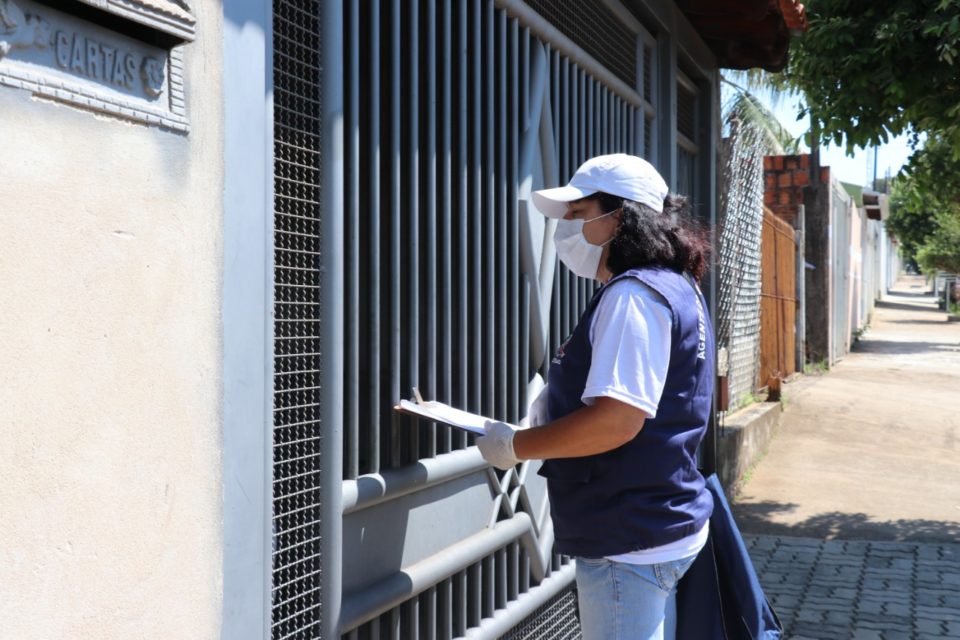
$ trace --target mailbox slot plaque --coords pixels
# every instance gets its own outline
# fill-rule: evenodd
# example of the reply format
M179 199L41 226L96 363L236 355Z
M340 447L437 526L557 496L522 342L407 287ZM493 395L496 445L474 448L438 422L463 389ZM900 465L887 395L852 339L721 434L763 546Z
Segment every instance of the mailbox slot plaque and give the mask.
M68 12L58 10L35 0L0 0L0 84L27 90L37 95L130 120L164 127L186 133L189 127L185 106L182 46L165 47L129 36ZM176 41L183 42L188 33L182 32ZM164 4L159 0L141 0L156 5ZM143 31L142 22L129 32ZM86 9L87 3L71 0ZM171 42L169 33L163 33L165 40ZM179 4L177 9L189 16ZM115 24L118 18L110 16Z

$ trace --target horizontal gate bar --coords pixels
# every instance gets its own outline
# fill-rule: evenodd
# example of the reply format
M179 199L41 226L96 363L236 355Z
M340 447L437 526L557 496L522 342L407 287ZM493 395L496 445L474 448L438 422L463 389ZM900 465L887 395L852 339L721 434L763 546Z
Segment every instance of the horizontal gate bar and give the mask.
M470 448L420 460L415 464L396 469L386 469L378 473L364 475L356 479L343 481L343 493L342 502L344 515L370 507L385 501L418 491L482 470L488 466L476 447Z
M510 519L499 522L495 527L482 531L459 542L428 558L408 567L373 585L368 586L359 591L343 595L343 605L340 613L341 633L357 627L426 590L518 539L527 550L532 539L533 522L528 514L521 513ZM530 559L535 563L540 563L540 556ZM550 534L548 546L552 547L553 539ZM544 570L546 566L539 566L540 571Z

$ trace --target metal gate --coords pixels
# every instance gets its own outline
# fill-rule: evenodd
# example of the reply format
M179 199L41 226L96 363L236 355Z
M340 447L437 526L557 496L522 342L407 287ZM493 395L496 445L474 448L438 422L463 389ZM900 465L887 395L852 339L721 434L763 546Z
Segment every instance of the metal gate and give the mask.
M350 1L331 13L320 0L274 0L275 217L272 638L326 638L337 632L348 638L578 637L570 561L554 553L546 491L534 461L502 474L487 467L467 435L398 415L391 407L416 386L423 396L500 419L519 423L542 384L552 352L574 327L595 288L557 265L551 240L553 224L526 206L531 189L565 182L583 160L601 153L623 152L646 156L662 167L669 181L695 194L704 215L712 215L711 159L699 149L713 149L714 69L688 57L681 77L675 36L667 30L681 14L673 7L631 11L618 3L485 0ZM342 105L342 176L325 180L324 136L335 135L324 123L330 100ZM333 34L342 45L335 60L323 60L321 34ZM332 259L342 266L342 281L323 266ZM342 202L342 209L323 209L323 203ZM660 104L675 110L660 118Z
M831 226L830 267L831 309L832 315L830 327L831 334L830 365L840 360L849 352L851 337L851 311L852 285L851 272L852 268L850 244L851 236L851 199L837 182L831 182L828 187L830 191L830 212Z
M760 310L760 353L757 386L766 387L771 378L783 379L796 372L796 318L798 302L796 292L797 273L796 268L796 250L795 232L791 225L774 214L768 209L764 209L762 230L762 286Z

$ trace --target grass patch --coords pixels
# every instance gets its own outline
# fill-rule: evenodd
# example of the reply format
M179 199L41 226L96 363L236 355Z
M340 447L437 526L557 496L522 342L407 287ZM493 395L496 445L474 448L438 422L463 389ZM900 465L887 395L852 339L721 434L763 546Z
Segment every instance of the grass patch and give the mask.
M824 359L817 362L809 362L805 364L804 371L805 373L817 375L821 375L828 372L830 368L828 361Z

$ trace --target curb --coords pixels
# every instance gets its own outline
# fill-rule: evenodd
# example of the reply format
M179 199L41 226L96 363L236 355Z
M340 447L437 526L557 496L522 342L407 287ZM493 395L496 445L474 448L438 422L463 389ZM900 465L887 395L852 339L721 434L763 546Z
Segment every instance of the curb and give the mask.
M732 502L739 490L744 475L759 458L767 451L775 430L779 425L783 410L781 402L759 402L726 416L722 433L717 445L717 472L727 498Z

